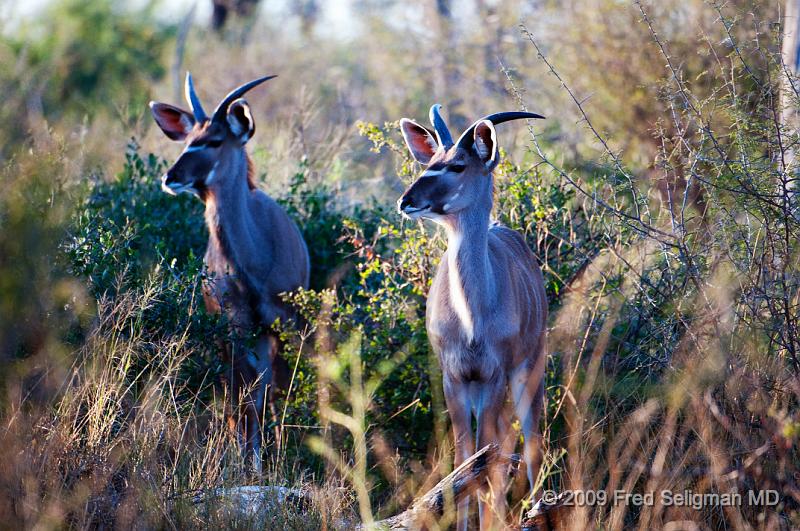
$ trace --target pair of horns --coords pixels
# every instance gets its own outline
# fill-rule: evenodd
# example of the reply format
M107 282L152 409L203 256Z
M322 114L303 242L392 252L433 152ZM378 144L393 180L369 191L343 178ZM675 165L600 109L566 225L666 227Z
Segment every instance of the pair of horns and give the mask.
M487 120L496 125L508 121L519 119L543 119L546 117L534 113L514 111L497 113L488 115L476 121L466 130L461 135L456 143L453 142L451 134L445 122L440 113L441 108L441 104L434 104L430 110L429 117L439 144L446 149L450 148L454 145L467 149L471 144L474 130L478 123L482 121Z
M270 75L248 82L229 92L216 108L210 120L215 121L222 119L231 103L253 88L264 82L278 76L274 75ZM185 97L197 122L202 122L209 119L203 108L199 98L196 92L191 74L187 72L185 83Z

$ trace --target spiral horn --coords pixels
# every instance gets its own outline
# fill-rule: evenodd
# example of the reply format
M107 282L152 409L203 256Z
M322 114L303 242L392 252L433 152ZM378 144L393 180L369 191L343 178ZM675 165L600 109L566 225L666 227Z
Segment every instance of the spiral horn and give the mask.
M471 147L473 132L478 123L484 120L488 120L495 125L505 122L518 119L544 119L545 117L541 115L533 113L516 111L504 112L488 115L476 121L466 130L462 134L455 145L466 149Z
M197 122L202 122L208 119L208 118L196 93L191 73L187 71L185 83L185 97Z
M217 121L223 118L230 104L237 99L253 88L268 80L277 77L276 75L270 75L248 82L229 92L216 108L213 114L212 121Z

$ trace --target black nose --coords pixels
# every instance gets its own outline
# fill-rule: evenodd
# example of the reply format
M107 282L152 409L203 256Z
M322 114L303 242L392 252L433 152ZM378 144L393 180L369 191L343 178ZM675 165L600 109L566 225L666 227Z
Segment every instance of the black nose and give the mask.
M398 211L402 213L404 209L410 206L411 202L405 194L404 196L403 196L397 201L398 209Z

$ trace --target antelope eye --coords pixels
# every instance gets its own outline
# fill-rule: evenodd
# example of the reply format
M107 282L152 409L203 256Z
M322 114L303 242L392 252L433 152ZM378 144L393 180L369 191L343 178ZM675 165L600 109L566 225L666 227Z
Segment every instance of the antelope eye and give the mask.
M449 166L449 170L454 173L462 173L465 169L466 166L463 164L456 164Z
M223 142L221 139L216 139L214 140L209 140L206 144L207 146L212 148L216 148L221 146Z

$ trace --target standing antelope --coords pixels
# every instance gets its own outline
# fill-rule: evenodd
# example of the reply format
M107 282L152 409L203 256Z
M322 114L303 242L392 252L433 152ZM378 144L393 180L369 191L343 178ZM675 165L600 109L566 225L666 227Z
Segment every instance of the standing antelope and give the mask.
M433 131L409 119L402 119L400 123L404 138L413 157L427 167L397 202L399 211L409 219L428 218L443 226L449 242L428 295L426 317L427 332L442 367L444 394L454 433L456 467L480 448L494 441L507 448L514 443L505 404L509 387L515 413L520 422L524 439L523 454L532 491L540 463L538 425L544 394L543 379L546 354L545 331L547 304L541 271L524 239L516 232L490 221L493 199L493 172L499 157L494 125L514 119L543 117L533 113L509 112L489 115L470 126L455 143L440 113L440 105L434 105L429 113ZM501 470L490 471L488 484L493 501L491 510L485 510L484 501L479 497L481 529L495 527L494 515L504 520L506 480ZM458 505L458 530L467 529L469 498ZM476 442L471 431L473 414L477 423Z
M209 274L203 285L204 302L209 312L225 314L236 338L257 332L255 344L251 347L243 339L235 339L223 348L232 367L229 378L231 399L239 401L227 412L230 423L235 425L244 443L245 455L251 457L256 471L261 472L261 446L265 398L273 399L267 385L273 382L273 366L279 358L278 338L268 330L277 317L283 320L293 317L293 311L279 297L280 293L309 285L309 258L307 248L299 230L279 205L255 186L252 176L253 167L244 145L254 134L255 126L249 106L241 97L251 89L275 76L262 77L236 88L225 97L209 118L204 111L194 88L191 75L187 73L185 93L191 112L164 103L150 102L150 108L157 124L170 139L185 142L186 148L162 178L162 190L173 195L182 192L193 193L204 203L209 238L204 261Z

